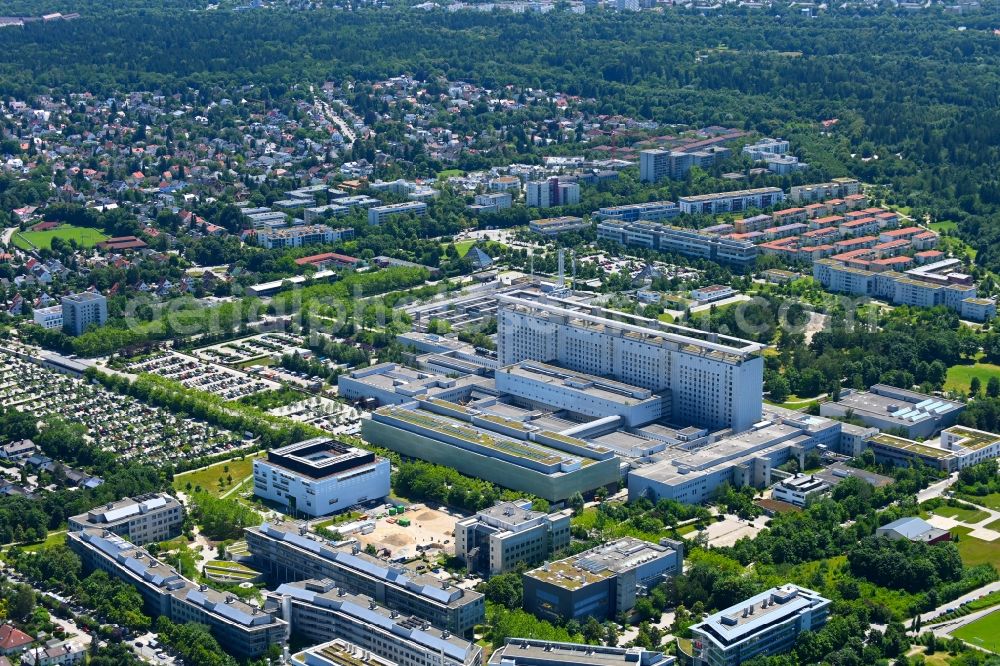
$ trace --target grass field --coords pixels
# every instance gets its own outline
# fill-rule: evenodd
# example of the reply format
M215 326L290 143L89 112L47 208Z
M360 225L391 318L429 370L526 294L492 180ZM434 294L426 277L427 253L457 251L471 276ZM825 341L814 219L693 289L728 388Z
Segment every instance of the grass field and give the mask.
M32 544L24 545L22 549L28 552L34 552L52 546L61 545L66 542L66 532L64 531L49 533L44 541L38 542Z
M15 234L12 239L14 245L27 251L33 248L50 248L52 239L57 237L66 241L75 240L79 245L87 248L92 247L97 243L107 239L109 237L96 229L66 225L62 225L54 229L40 232L28 231Z
M970 528L962 527L954 527L951 531L954 535L958 535L959 539L957 546L963 562L967 566L975 566L981 564L996 564L1000 559L1000 540L988 542L969 536Z
M987 512L980 510L972 510L963 508L947 506L941 506L931 512L942 517L953 518L962 522L970 524L976 524L984 520L990 516Z
M216 496L220 495L252 475L252 464L255 456L248 454L241 459L235 458L231 460L219 463L203 469L182 473L175 476L173 482L174 489L187 492L187 483L191 483L192 489L199 486L205 491ZM225 480L229 475L233 480L232 486L226 483L220 490L219 483L220 476Z
M989 508L993 510L1000 511L1000 493L992 493L984 496L971 496L963 495L962 498L966 501Z
M460 257L465 257L468 252L474 246L476 242L475 240L466 240L455 243L455 247L457 252Z
M940 221L930 223L929 226L932 230L939 233L947 231L949 232L958 230L957 222L951 221Z
M1000 612L995 611L977 620L954 631L953 635L971 644L993 652L1000 652Z
M668 324L675 322L673 316L668 313L664 312L658 316L658 320Z
M984 392L990 378L994 376L1000 377L1000 365L990 363L978 362L974 364L960 364L952 366L948 370L944 386L945 390L968 391L972 377L979 377Z

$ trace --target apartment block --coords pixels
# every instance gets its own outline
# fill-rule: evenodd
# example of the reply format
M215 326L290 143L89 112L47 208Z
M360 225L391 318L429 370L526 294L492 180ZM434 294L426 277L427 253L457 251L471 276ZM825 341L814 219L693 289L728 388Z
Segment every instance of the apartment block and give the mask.
M455 555L465 561L470 572L485 576L493 576L511 571L520 563L535 565L570 544L570 519L573 512L566 510L550 514L531 510L529 501L504 502L479 512L473 516L457 521L455 527Z
M530 298L525 294L500 294L498 298L498 358L503 365L513 365L528 360L557 364L570 370L609 378L656 392L669 391L673 421L715 428L747 429L761 417L763 363L759 344L733 337L702 331L608 311L555 297Z
M390 491L390 465L387 459L377 457L374 453L345 445L325 437L318 437L268 451L266 459L255 459L253 463L254 495L284 506L291 513L317 517L345 511L356 505L386 497Z
M177 499L164 493L155 493L134 498L128 498L98 506L84 514L68 518L68 527L71 532L88 529L101 529L123 537L136 544L144 544L164 541L178 536L185 516L184 508Z
M779 654L791 650L800 634L806 631L816 631L824 626L829 616L831 602L813 591L793 584L787 584L754 596L738 604L709 616L692 627L692 657L694 666L736 666L757 656Z
M33 309L33 322L45 329L53 330L61 330L64 324L63 317L63 307L59 305Z
M682 213L691 214L719 214L727 212L740 212L752 209L763 209L772 207L785 199L784 193L780 188L772 187L760 188L701 195L688 196L679 198L678 203Z
M559 206L576 205L580 203L580 187L577 182L562 179L558 177L553 177L546 180L538 181L529 181L526 185L526 205L529 207L546 208Z
M523 574L524 596L524 608L542 618L551 620L572 619L583 621L590 617L602 620L615 617L619 613L630 611L641 596L660 583L682 571L683 561L683 546L681 542L664 539L658 545L630 537L626 537L583 552L569 558L552 562Z
M512 197L510 193L506 192L491 193L479 194L475 196L473 206L469 207L476 212L481 212L490 213L511 208L512 204Z
M297 247L315 244L327 244L350 238L354 235L353 229L335 229L325 225L305 225L282 228L273 228L261 229L256 232L257 243L268 249L275 249Z
M667 201L658 201L645 203L631 204L601 208L594 214L595 218L617 220L622 222L651 221L661 221L677 217L680 213L679 207L675 202Z
M628 223L606 218L597 225L597 239L616 242L623 245L643 247L690 257L701 258L726 264L742 270L750 268L755 264L759 249L749 240L725 237L699 230L672 226L642 221Z
M276 584L315 578L326 578L349 593L369 596L378 604L399 612L410 614L457 634L465 635L484 620L485 608L483 594L455 587L432 576L412 573L352 548L343 549L312 533L304 526L290 522L267 522L260 526L247 529L245 533L249 550L257 569L263 572Z
M68 333L74 336L78 336L85 332L90 325L101 326L108 320L107 299L101 294L94 292L82 292L65 296L61 300L63 327Z
M280 612L294 634L316 642L324 642L335 636L400 666L480 666L482 662L482 648L476 644L454 635L448 630L435 627L425 620L381 606L370 596L354 593L330 580L311 579L282 585L273 592L267 593L265 607L269 612Z
M427 212L427 204L420 201L405 202L372 207L368 209L368 222L370 225L377 226L390 217L397 215L414 215L418 217L426 216Z
M271 645L284 645L288 636L288 625L278 615L247 604L232 594L220 592L182 577L178 572L120 536L98 529L86 529L67 533L67 543L80 557L87 571L100 570L136 588L142 597L147 611L153 617L164 616L177 623L195 622L207 625L220 644L240 657L254 658L264 654Z
M790 191L789 198L796 203L810 203L833 199L845 199L851 196L855 196L861 193L861 183L854 178L835 178L831 182L808 185L793 186Z
M664 179L682 179L694 167L706 169L721 159L728 157L731 153L730 149L719 146L714 146L701 150L683 151L658 149L640 150L640 179L644 182L657 182Z

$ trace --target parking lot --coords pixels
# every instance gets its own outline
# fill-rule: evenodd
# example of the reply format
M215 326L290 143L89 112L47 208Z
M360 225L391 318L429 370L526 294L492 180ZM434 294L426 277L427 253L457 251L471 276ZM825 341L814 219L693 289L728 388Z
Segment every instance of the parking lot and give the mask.
M160 352L153 355L131 363L126 366L126 371L132 374L151 373L176 381L187 387L215 394L227 400L234 400L261 391L279 388L280 384L266 380L251 377L241 372L205 361L179 352Z
M212 363L219 363L227 365L239 365L265 359L277 359L286 354L301 353L305 352L305 341L301 336L282 332L269 332L242 339L225 342L195 350L192 354L202 360Z
M88 381L55 372L9 354L0 354L0 405L32 414L40 421L55 416L86 426L88 438L98 443L103 450L110 451L127 460L134 459L146 462L155 462L212 455L236 449L243 444L239 436L226 430L192 419L179 417L167 411L109 391Z

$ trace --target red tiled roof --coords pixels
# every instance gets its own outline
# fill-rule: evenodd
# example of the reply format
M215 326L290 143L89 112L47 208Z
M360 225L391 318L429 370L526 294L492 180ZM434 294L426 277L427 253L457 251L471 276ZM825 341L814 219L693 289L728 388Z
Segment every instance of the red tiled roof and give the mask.
M9 624L0 625L0 650L8 651L28 645L34 640L31 636L23 632Z

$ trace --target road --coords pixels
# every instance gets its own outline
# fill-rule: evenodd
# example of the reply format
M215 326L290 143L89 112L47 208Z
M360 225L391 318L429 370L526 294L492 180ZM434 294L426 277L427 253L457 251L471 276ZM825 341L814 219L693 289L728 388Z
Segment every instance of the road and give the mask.
M956 599L946 603L931 611L920 615L920 619L923 624L936 627L938 626L953 625L958 622L960 627L967 618L977 615L978 611L967 616L935 625L929 624L933 619L945 613L950 609L958 608L963 603L974 600L996 591L1000 591L1000 580L976 589L971 592ZM957 626L950 626L948 630L953 630ZM988 609L983 609L987 611L995 607Z
M957 480L958 476L957 472L952 474L947 478L931 485L917 494L917 499L918 503L922 503L931 499L942 496L947 489Z
M3 245L8 246L10 245L13 234L17 232L20 229L17 227L8 227L3 230L2 235L0 235L0 241Z

